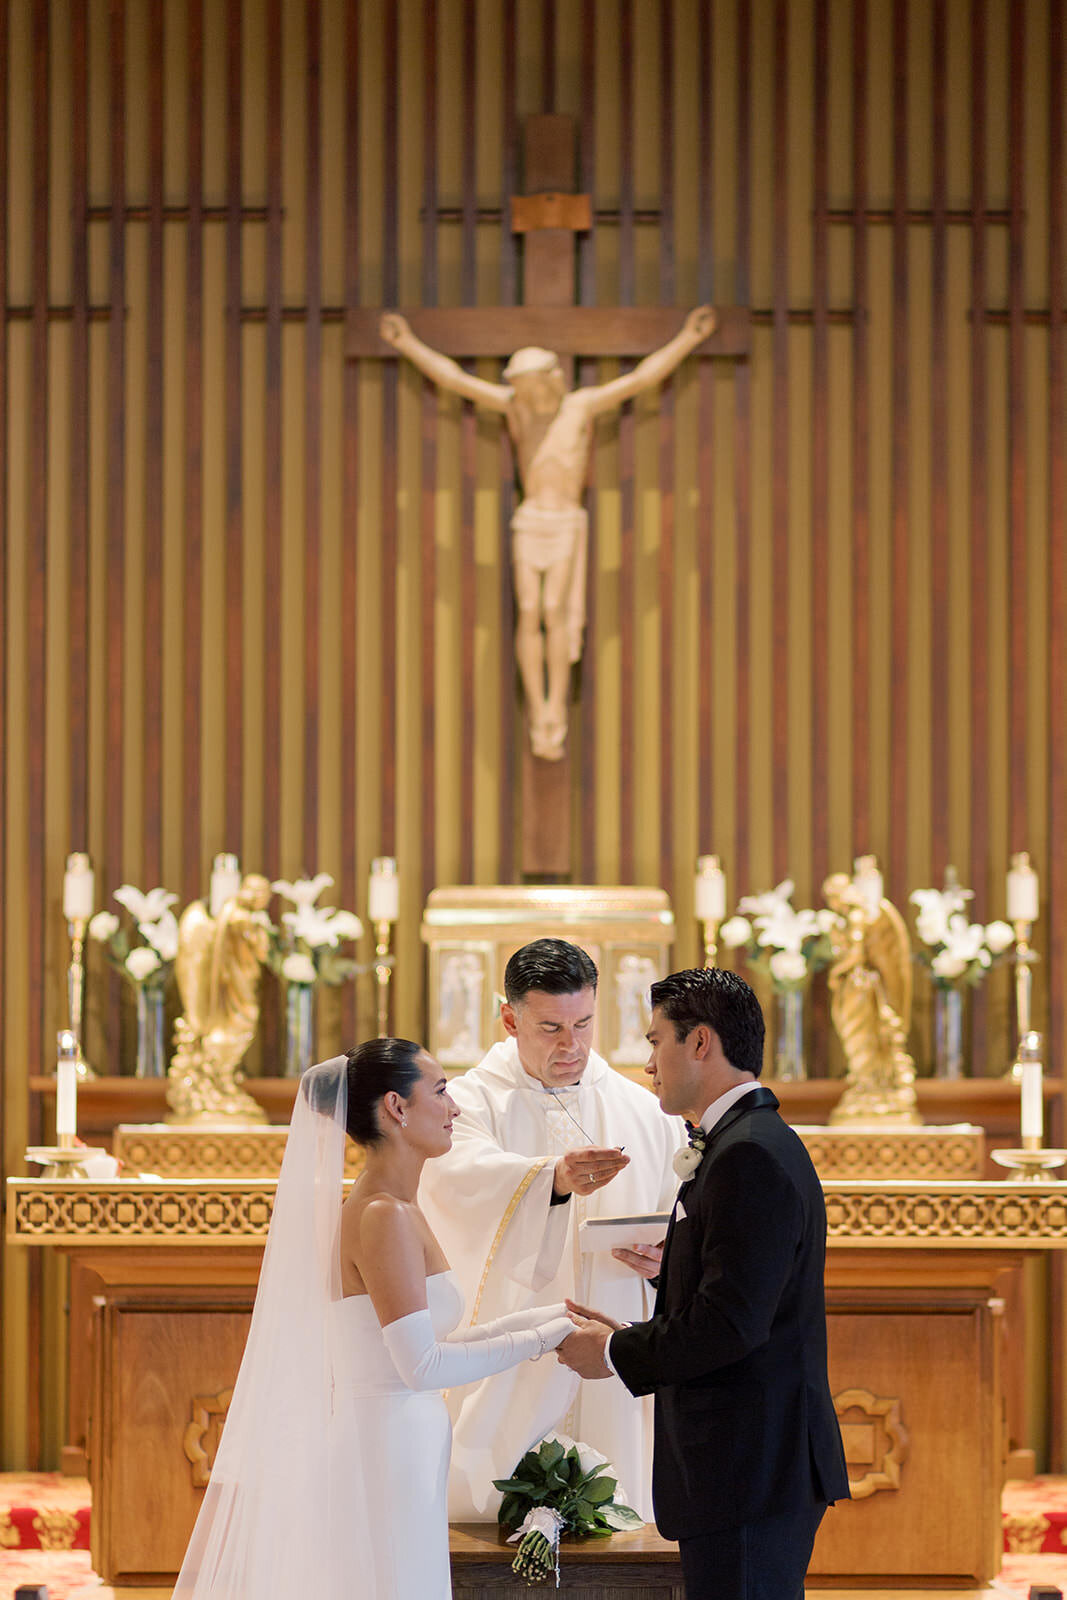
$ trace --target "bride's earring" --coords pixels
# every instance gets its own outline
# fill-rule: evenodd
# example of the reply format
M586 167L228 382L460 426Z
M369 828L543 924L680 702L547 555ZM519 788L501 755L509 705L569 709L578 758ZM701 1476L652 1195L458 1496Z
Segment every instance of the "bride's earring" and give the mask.
M407 1121L406 1117L402 1117L400 1123L401 1127L407 1127Z

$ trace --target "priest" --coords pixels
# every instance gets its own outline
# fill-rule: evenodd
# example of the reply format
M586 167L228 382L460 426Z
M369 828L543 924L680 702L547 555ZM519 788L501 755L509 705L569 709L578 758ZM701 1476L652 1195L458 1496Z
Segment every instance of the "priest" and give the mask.
M649 1317L660 1253L658 1245L630 1241L611 1251L584 1250L581 1223L587 1219L669 1212L679 1183L671 1159L684 1140L683 1124L662 1114L653 1095L614 1070L592 1048L598 970L584 950L559 939L540 939L518 950L507 963L501 1020L508 1038L494 1046L479 1065L452 1079L448 1090L460 1109L449 1154L425 1165L418 1200L463 1287L469 1326L539 1305L552 1305L569 1297L605 1310L622 1323ZM454 1430L449 1488L450 1521L494 1521L500 1498L491 1481L509 1476L524 1452L554 1430L597 1449L608 1459L630 1504L650 1521L651 1410L648 1401L634 1399L618 1380L584 1383L558 1362L528 1363L448 1395Z

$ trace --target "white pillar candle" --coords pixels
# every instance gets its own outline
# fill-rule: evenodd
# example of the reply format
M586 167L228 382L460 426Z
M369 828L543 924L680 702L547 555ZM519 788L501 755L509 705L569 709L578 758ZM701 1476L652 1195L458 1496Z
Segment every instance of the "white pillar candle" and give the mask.
M228 901L235 897L241 886L241 875L238 856L228 853L221 853L215 856L212 870L210 888L210 916L217 918Z
M63 912L67 921L86 921L92 917L94 908L94 876L88 855L81 852L68 854L63 884Z
M697 873L695 881L695 912L697 919L703 922L722 923L726 914L726 880L717 855L699 856L697 863Z
M873 855L865 855L855 859L853 884L863 898L868 920L873 922L879 915L884 891L883 877L877 866L877 858Z
M1043 1101L1042 1064L1040 1059L1020 1059L1021 1089L1021 1133L1023 1140L1034 1139L1040 1142L1043 1137Z
M58 1035L57 1068L56 1136L72 1136L76 1133L77 1121L76 1103L77 1093L77 1039L71 1030L61 1030Z
M383 857L372 860L369 885L369 917L372 922L397 922L399 912L399 885L395 858Z
M1010 869L1007 875L1007 917L1010 922L1022 921L1032 923L1038 919L1039 903L1039 878L1030 863L1028 852L1019 852L1012 856Z

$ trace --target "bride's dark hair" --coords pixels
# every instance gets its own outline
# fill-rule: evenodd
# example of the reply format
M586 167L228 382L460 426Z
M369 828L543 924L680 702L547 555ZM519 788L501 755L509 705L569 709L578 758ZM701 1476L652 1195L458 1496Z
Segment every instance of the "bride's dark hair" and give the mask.
M424 1047L406 1038L379 1037L364 1042L346 1055L347 1099L346 1131L359 1145L366 1146L380 1142L382 1135L378 1122L378 1106L387 1092L394 1092L404 1099L409 1098L421 1074L416 1060Z

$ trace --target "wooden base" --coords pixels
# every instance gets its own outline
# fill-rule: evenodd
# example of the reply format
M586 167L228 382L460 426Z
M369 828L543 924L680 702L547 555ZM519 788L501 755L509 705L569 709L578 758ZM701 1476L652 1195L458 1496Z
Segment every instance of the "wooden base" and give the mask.
M582 1600L608 1600L637 1592L651 1600L685 1600L677 1544L663 1539L652 1526L602 1539L565 1541L561 1548L560 1565L562 1588L582 1590ZM453 1600L529 1600L530 1586L510 1570L516 1546L506 1544L506 1535L494 1524L456 1524L451 1529ZM555 1591L550 1581L545 1590Z
M522 830L521 870L527 878L565 878L571 873L571 760L569 745L560 761L550 761L534 756L524 739L522 755Z

